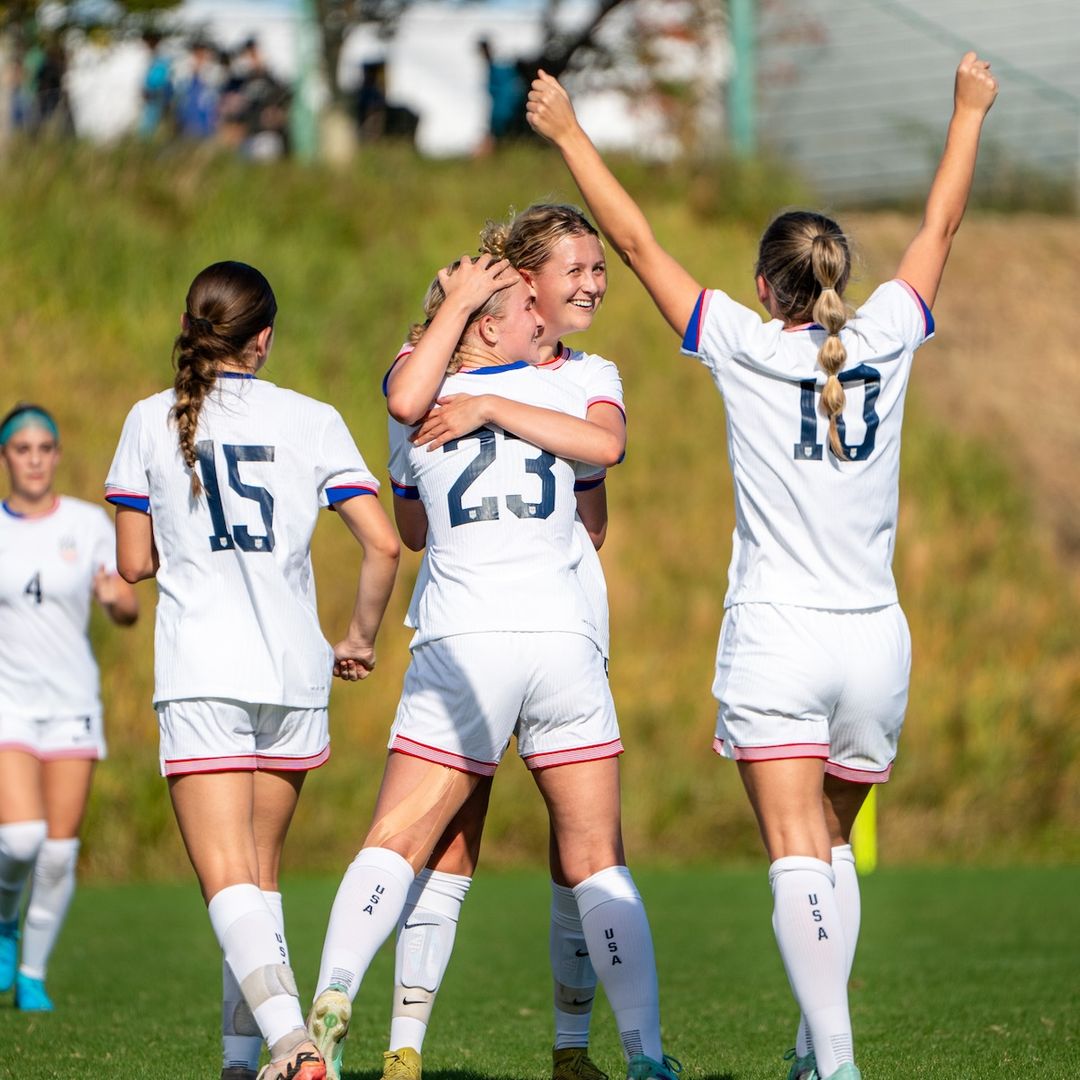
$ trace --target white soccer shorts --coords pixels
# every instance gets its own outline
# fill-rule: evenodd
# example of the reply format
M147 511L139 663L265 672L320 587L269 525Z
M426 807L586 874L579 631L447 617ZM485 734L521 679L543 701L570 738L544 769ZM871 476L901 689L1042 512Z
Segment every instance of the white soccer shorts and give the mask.
M69 758L79 759L102 760L107 756L102 715L99 711L69 716L39 718L0 713L0 752L7 750L23 751L45 761Z
M519 753L530 770L613 757L623 751L602 653L588 637L569 632L491 632L455 635L425 643L414 649L388 745L393 750L478 775L493 775L513 733L517 736Z
M880 783L889 779L907 704L912 648L907 623L899 604L863 611L835 611L762 603L735 604L726 612L719 641L713 692L719 703L714 750L726 758L753 761L806 757L825 759L827 773L857 783Z
M159 703L157 707L160 739L159 762L162 776L170 776L219 771L304 771L320 767L330 756L327 708L301 708L208 698L175 700Z

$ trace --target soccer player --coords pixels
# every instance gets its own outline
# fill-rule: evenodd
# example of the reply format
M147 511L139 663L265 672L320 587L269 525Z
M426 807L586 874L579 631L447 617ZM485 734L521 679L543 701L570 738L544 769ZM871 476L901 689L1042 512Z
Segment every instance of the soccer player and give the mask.
M61 454L58 428L52 416L41 406L20 403L0 421L0 453L8 473L9 489L0 514L0 992L15 987L16 1009L49 1012L54 1006L45 988L46 967L74 892L80 830L96 761L106 756L98 673L87 635L91 597L96 599L113 622L127 626L137 621L138 605L134 590L116 574L113 525L102 508L53 492L54 476ZM32 879L19 957L19 910L24 886Z
M270 353L277 304L262 273L238 261L207 266L191 283L175 348L175 387L136 403L127 417L106 485L107 499L117 506L117 565L128 582L156 576L158 587L154 703L159 717L161 770L226 963L231 1010L226 1035L261 1035L271 1052L261 1080L322 1080L326 1068L306 1033L286 945L278 882L281 849L307 771L323 764L329 756L327 705L331 674L352 681L366 677L375 666L375 637L392 588L400 547L392 526L375 495L379 489L338 413L329 406L257 378ZM332 650L318 627L309 545L320 505L335 509L363 548L364 558L348 633ZM253 1075L257 1059L226 1060L223 1077L239 1080Z
M998 89L987 63L969 52L959 64L947 144L928 197L923 223L903 256L895 279L880 286L854 314L841 299L851 269L848 239L832 219L810 211L784 212L769 225L761 239L754 283L768 322L719 291L706 290L657 242L641 210L615 179L576 120L569 98L556 80L542 72L532 85L528 107L531 124L557 146L604 234L639 278L690 354L705 363L725 401L737 520L714 687L719 703L715 750L736 760L769 856L775 935L802 1018L789 1080L857 1080L846 989L859 926L859 895L850 846L850 828L871 784L888 780L906 705L911 646L891 570L896 521L902 408L914 352L933 332L932 304L970 191L981 127Z
M397 525L407 547L427 550L406 620L416 631L379 797L364 846L343 877L331 914L309 1026L336 1080L353 998L373 954L397 923L415 876L427 863L438 840L483 776L493 774L513 732L545 799L559 845L560 863L576 899L585 940L607 994L629 1058L628 1076L674 1078L661 1050L658 1000L651 934L640 897L624 863L619 818L617 754L622 749L593 613L575 570L581 551L575 528L574 469L568 461L492 425L445 443L438 453L411 444L407 427L396 425L390 439ZM491 296L466 319L441 395L488 393L566 413L588 428L584 393L533 368L543 334L529 286L519 280ZM416 331L418 346L433 332L446 293L436 280L425 304L428 321Z
M439 275L449 295L439 311L440 324L429 327L415 356L411 345L404 347L387 380L389 409L404 423L422 422L413 443L434 449L489 422L556 454L561 430L563 455L586 460L595 467L574 482L579 518L575 526L583 555L575 571L591 603L603 659L609 656L608 612L605 577L596 551L606 535L606 467L621 461L627 441L621 379L615 365L602 357L568 348L562 338L589 328L607 289L606 262L597 232L577 207L536 203L504 223L489 222L481 235L481 248L495 260L507 260L535 290L535 307L545 329L539 342L540 370L585 392L590 430L570 416L489 394L444 396L437 409L428 411L443 379L450 356L472 311L512 278L502 261L463 262L453 276ZM420 1080L422 1047L434 1002L450 958L462 902L475 872L492 777L484 777L438 844L428 866L417 875L398 928L390 1045L384 1056L384 1080ZM560 864L556 835L551 833L551 903L549 950L553 976L555 1028L552 1080L607 1080L586 1052L596 980L573 894ZM581 519L596 523L592 535Z

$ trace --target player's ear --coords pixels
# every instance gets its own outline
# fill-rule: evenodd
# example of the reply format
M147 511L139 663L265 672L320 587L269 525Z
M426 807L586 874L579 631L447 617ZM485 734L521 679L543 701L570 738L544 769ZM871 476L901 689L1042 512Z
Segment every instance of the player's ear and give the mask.
M770 304L771 290L765 278L762 274L757 274L755 278L756 291L759 301L766 310L770 310Z
M477 323L477 331L483 343L491 348L499 342L499 331L497 322L491 315L485 315Z
M533 287L535 282L535 275L531 271L524 269L518 269L517 272L521 278L528 286Z

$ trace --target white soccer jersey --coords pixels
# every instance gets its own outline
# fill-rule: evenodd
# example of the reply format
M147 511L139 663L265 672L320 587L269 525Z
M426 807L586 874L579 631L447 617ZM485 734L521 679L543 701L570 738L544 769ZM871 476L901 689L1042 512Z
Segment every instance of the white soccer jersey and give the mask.
M112 523L103 509L75 498L59 497L51 513L32 517L21 516L4 505L0 514L0 712L41 719L97 713L100 709L98 671L86 636L94 576L102 567L115 574L115 541Z
M828 448L828 423L820 408L820 393L826 379L815 359L826 332L813 324L786 330L778 320L763 323L757 314L718 291L703 291L684 336L683 351L700 359L709 368L726 404L728 452L734 479L736 520L726 606L746 602L768 602L838 610L868 609L897 601L891 566L897 515L900 438L904 399L914 352L934 331L933 317L915 290L900 280L881 285L840 333L848 357L840 377L847 399L839 429L849 460L839 460Z
M338 412L330 406L256 378L222 376L203 404L197 431L198 468L204 491L197 500L190 497L190 475L181 458L175 425L169 419L175 396L171 389L136 403L127 417L106 483L106 497L114 503L149 511L160 563L155 638L155 703L186 698L218 697L263 704L316 708L327 704L333 655L319 627L309 545L319 508L360 494L376 494L379 485L366 466Z
M596 404L611 404L625 416L621 378L615 364L595 354L572 350L563 346L551 360L537 367L541 372L558 374L580 388L586 397L586 408ZM579 520L576 527L582 548L582 557L577 569L579 579L592 608L598 631L598 643L606 660L610 655L610 627L606 582L600 559L583 524ZM575 491L581 491L596 487L606 479L606 470L582 465L578 469Z
M423 500L428 520L426 551L405 624L417 630L411 646L455 634L492 631L558 631L580 633L598 643L594 615L575 572L583 551L575 529L574 466L491 425L431 451L408 442L412 429L390 418L390 472L396 495ZM437 395L490 393L583 418L586 398L576 388L546 377L523 361L454 375L446 379Z

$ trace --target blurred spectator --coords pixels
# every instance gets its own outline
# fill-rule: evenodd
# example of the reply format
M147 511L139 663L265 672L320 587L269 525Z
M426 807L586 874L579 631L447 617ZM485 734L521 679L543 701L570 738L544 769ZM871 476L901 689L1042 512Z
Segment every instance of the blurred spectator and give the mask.
M162 47L162 34L152 30L143 33L143 40L150 52L150 60L143 83L143 105L139 123L139 135L147 140L158 136L171 122L170 112L173 94L171 60Z
M362 76L356 98L356 115L360 136L364 142L384 137L406 137L414 140L420 117L408 107L388 103L386 96L386 65L384 60L365 62L362 66Z
M477 152L482 155L492 152L498 143L507 137L523 132L522 123L528 85L522 76L517 63L503 59L496 59L487 40L482 38L478 43L478 47L487 67L489 92L491 103L488 133Z
M247 41L233 59L221 98L220 118L222 137L230 145L237 146L243 154L256 160L272 160L284 156L288 151L288 112L291 96L290 89L269 71L256 40L252 38Z
M197 140L212 138L217 131L219 99L223 78L222 70L217 61L217 54L208 42L199 39L192 44L189 58L177 76L175 107L176 122L179 133L185 138Z

